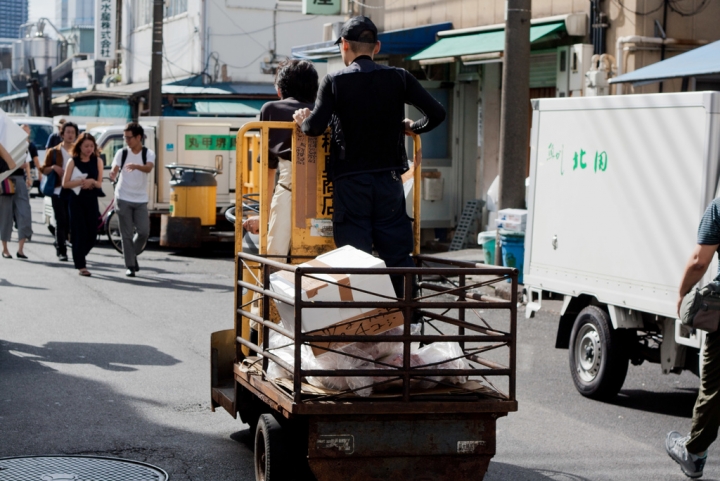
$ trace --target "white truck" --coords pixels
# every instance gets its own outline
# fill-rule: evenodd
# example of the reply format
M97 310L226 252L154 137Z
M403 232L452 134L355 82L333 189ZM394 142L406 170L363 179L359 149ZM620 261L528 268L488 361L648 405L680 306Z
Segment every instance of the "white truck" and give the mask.
M677 319L676 305L683 269L696 243L697 228L705 208L717 194L720 159L720 92L681 93L549 99L534 100L531 139L531 167L528 203L529 211L525 246L524 275L527 299L527 318L542 307L543 292L562 296L563 302L555 347L569 349L570 370L576 389L585 396L604 399L616 395L623 385L630 361L636 365L646 361L660 363L663 373L678 373L685 369L699 373L699 353L704 343L704 332L686 330ZM714 262L702 282L707 282L718 273Z
M235 138L239 129L254 118L198 118L176 117L141 117L139 122L144 129L146 137L144 144L157 154L155 169L148 178L148 208L151 218L151 238L160 237L160 216L169 213L170 202L171 176L166 166L174 164L212 169L216 169L217 194L216 198L218 225L207 232L203 240L222 241L234 241L234 227L225 220L224 212L235 203L236 162ZM123 132L126 124L100 125L88 123L88 132L94 136L105 160L105 176L104 189L108 197L102 198L101 213L112 199L112 186L108 178L111 165L116 152L124 147ZM54 220L51 203L47 198L45 205L46 223L52 227Z

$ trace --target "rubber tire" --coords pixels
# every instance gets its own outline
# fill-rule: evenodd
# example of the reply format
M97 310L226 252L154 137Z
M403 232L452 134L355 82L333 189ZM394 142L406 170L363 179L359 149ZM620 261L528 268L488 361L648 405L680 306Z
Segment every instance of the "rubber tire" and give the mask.
M614 397L621 389L627 375L629 360L626 347L627 334L613 329L608 313L596 306L587 306L577 316L571 332L569 354L569 364L572 378L576 388L581 395L594 399L609 399ZM597 334L597 338L599 342L600 358L596 373L592 379L583 379L578 371L576 360L576 344L581 341L578 337L594 329Z
M286 468L288 463L287 454L288 453L283 429L272 414L261 414L255 433L254 450L254 455L255 477L256 481L286 481L288 476Z
M48 230L54 238L56 230L55 226L48 224L47 226Z
M108 215L105 224L105 233L110 243L116 250L118 252L122 254L122 245L121 241L117 238L114 239L111 230L114 226L111 225L116 217L116 211L112 210ZM143 246L140 253L144 252L144 251L147 246L147 241ZM117 227L119 234L119 223Z

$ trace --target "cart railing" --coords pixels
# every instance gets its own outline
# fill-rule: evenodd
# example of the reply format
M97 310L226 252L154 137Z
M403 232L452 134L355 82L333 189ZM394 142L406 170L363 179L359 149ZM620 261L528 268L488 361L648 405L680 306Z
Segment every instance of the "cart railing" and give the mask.
M460 394L477 394L477 390L436 379L441 376L461 376L482 382L484 395L507 401L516 401L516 373L517 270L416 255L416 263L424 267L406 268L336 268L299 266L276 261L270 257L238 253L238 292L253 292L252 301L238 303L237 316L256 322L262 333L261 341L256 343L237 335L237 343L262 358L262 375L266 380L269 363L274 362L292 374L292 392L287 394L296 403L323 400L363 401L363 397L347 397L363 389L375 389L387 384L401 382L402 401L411 402L417 393L412 390L413 382L427 380L452 389L460 400L474 401L478 398ZM403 334L382 334L330 335L317 332L305 333L302 329L303 314L305 309L348 308L385 308L403 315ZM404 296L398 299L392 292L386 295L372 294L383 299L378 301L344 301L328 302L302 300L302 278L317 278L317 274L338 275L402 275L405 280ZM446 369L440 365L453 360L419 365L411 363L411 345L416 342L425 345L437 342L458 342L468 369ZM402 362L400 366L358 356L331 343L402 343ZM303 394L303 380L307 377L380 378L373 383L309 398ZM359 369L309 369L303 367L302 345L360 361L366 364ZM272 289L270 274L283 270L294 274L295 296L290 297ZM271 302L281 302L294 307L294 324L291 329L271 319ZM510 281L512 297L509 301L481 293L482 287ZM294 366L277 356L277 349L294 345ZM288 338L288 344L270 347L270 330ZM261 274L253 283L242 279L242 270ZM506 380L506 390L496 386L489 378ZM420 335L411 333L413 320L421 325ZM412 295L415 278L420 291ZM385 397L371 397L372 402L382 402ZM371 292L342 285L357 292ZM250 306L255 303L260 309L253 312ZM324 277L323 282L340 286ZM492 312L493 319L489 322L485 317ZM238 359L245 358L238 348ZM303 261L296 257L293 262Z

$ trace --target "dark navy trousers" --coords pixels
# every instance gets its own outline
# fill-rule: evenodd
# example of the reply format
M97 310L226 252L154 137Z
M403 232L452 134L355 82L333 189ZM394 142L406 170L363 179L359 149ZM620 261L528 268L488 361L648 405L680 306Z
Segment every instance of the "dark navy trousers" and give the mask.
M351 174L337 179L333 182L333 228L335 244L338 248L346 245L350 245L371 255L374 248L388 267L415 267L411 255L413 248L413 237L411 219L406 212L405 198L400 174L393 171ZM397 296L402 298L404 284L402 276L390 276Z

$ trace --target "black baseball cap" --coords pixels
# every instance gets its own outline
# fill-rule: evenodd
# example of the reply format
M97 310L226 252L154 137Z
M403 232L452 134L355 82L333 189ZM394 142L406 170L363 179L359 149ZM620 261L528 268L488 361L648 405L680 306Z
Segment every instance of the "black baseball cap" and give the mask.
M368 18L364 16L357 16L350 19L344 23L341 29L339 37L335 43L336 45L340 43L342 38L352 41L357 41L367 43L377 43L377 29L373 22ZM373 40L370 42L366 40L360 40L360 35L366 31L371 31L373 35Z

